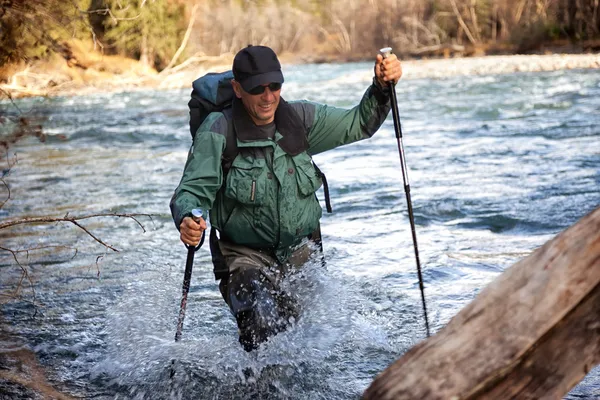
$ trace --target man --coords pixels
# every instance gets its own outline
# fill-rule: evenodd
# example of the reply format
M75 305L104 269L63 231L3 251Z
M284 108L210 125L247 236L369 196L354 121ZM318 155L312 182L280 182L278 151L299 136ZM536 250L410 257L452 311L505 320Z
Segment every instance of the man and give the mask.
M220 290L238 323L241 344L249 352L271 336L283 330L298 317L299 311L293 297L281 289L282 278L294 267L299 267L309 259L313 247L310 242L320 241L319 221L322 211L315 194L323 182L311 159L312 155L373 136L390 112L389 83L398 81L402 74L401 64L394 54L384 58L377 54L374 70L375 77L358 105L350 111L305 101L287 102L279 96L284 79L278 58L271 48L260 46L247 46L234 57L232 86L235 94L231 108L210 114L199 128L187 161L182 179L171 201L171 210L182 241L188 245L197 245L207 227L205 219L192 219L191 210L199 207L211 220L211 251ZM229 137L233 133L238 152L230 163L223 163ZM219 233L219 238L212 232L215 228Z

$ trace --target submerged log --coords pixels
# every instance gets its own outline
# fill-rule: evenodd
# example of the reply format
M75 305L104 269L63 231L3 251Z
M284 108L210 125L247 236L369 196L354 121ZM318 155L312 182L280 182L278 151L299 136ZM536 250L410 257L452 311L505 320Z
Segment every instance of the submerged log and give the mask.
M578 383L600 360L600 207L525 258L508 269L489 285L438 333L415 346L378 376L364 394L365 399L559 399Z

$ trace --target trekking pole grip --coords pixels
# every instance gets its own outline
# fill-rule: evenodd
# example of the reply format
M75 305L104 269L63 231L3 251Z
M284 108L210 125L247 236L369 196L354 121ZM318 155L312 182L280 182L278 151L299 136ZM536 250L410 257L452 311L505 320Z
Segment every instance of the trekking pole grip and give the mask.
M387 58L391 53L392 52L392 48L390 47L386 47L381 49L380 50L381 55L382 53L383 58Z
M393 82L388 82L390 92L391 102L391 109L394 123L396 138L401 140L402 136L402 130L399 112L398 107L397 96L395 88L396 83L392 81ZM388 57L392 52L392 47L386 47L379 50L384 59ZM406 175L404 169L403 170L404 175ZM399 142L399 147L401 144Z
M203 216L203 211L200 209L194 208L191 212L191 216L194 221L198 223L200 222L200 218L204 217ZM202 231L202 236L199 243L195 246L191 245L185 245L188 249L190 251L194 250L192 251L194 252L200 249L204 242L205 236L205 231Z
M379 50L379 51L383 58L385 59L390 55L392 54L392 48L390 47L386 47ZM394 87L396 82L389 82L390 87Z

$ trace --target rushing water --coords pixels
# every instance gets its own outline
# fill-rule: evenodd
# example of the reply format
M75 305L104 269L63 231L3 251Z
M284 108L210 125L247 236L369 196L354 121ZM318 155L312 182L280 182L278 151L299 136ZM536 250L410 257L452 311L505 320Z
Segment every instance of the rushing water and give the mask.
M24 217L109 212L154 214L153 218L139 217L145 232L132 220L105 217L81 222L94 234L121 252L107 250L80 230L69 224L50 224L16 228L2 234L2 246L17 249L63 245L70 248L41 249L19 257L30 272L35 285L35 305L27 283L21 300L2 305L3 328L35 352L53 384L65 392L86 398L301 399L357 399L376 375L425 336L409 221L391 115L374 138L317 156L316 161L329 179L334 212L322 220L327 269L309 264L299 283L304 314L292 331L280 334L257 352L245 353L237 342L236 326L216 287L207 248L197 253L182 341L173 343L186 253L171 219L167 203L180 178L191 140L187 124L188 89L165 92L142 92L17 101L17 105L30 119L43 121L46 143L28 137L11 148L18 160L5 180L10 184L11 198L0 211L0 222ZM404 80L398 87L405 148L432 331L438 330L506 268L600 205L600 74L596 71L560 71L429 80ZM370 80L370 63L287 66L283 95L287 100L303 98L345 107L357 104ZM2 253L0 260L0 290L14 288L21 273L11 256ZM600 398L600 373L597 368L569 394L569 398ZM1 103L3 111L17 112L9 103ZM172 360L176 360L174 380L169 379Z

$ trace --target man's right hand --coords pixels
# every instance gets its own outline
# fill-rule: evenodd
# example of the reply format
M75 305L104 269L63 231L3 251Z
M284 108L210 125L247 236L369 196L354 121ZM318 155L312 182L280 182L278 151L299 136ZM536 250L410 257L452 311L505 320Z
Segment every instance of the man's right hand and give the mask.
M400 79L402 75L402 68L400 60L397 59L396 55L392 53L385 57L381 54L376 55L375 65L374 69L375 75L381 87L385 87L390 82L397 83Z
M207 228L206 222L203 218L199 218L197 222L191 217L185 217L182 221L180 225L180 238L183 243L192 246L197 246L201 239L203 233Z

